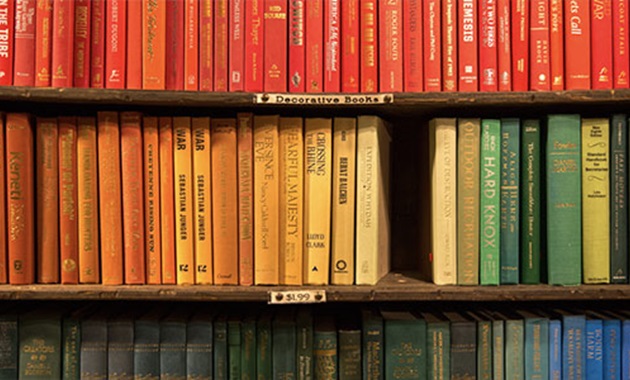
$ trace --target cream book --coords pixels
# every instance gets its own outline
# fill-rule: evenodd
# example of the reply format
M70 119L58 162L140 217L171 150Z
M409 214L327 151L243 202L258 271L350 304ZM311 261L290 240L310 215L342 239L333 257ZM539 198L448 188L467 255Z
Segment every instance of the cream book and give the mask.
M389 197L390 189L390 150L391 138L388 125L381 119L375 116L360 116L357 120L357 137L356 214L356 256L355 281L357 285L373 285L389 272L390 264L390 201Z

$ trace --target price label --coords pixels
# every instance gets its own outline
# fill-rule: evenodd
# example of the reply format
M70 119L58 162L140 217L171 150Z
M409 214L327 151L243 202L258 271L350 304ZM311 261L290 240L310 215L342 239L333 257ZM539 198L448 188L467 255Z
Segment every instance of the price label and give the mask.
M367 105L390 104L394 102L394 95L390 93L374 94L334 95L322 94L296 94L274 93L260 93L255 95L254 102L258 104L289 105L299 105L330 106Z
M297 290L293 291L271 291L267 294L269 295L268 304L298 304L321 303L326 302L326 292L323 290Z

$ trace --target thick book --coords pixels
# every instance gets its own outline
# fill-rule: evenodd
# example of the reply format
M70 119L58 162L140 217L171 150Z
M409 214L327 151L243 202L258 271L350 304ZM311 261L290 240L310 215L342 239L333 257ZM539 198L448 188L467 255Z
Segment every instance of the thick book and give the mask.
M143 6L142 1L126 1L127 10L126 11L127 22L126 39L126 78L125 89L142 89L143 78L142 74L143 58Z
M612 1L592 1L590 5L591 29L591 89L612 89L614 76L613 65L613 52Z
M274 379L297 379L297 365L296 361L297 343L297 331L295 318L295 314L293 310L283 310L276 313L272 325L272 345L273 349L272 356L272 371ZM314 350L317 350L317 342L315 342ZM328 366L323 367L328 369Z
M304 125L304 225L305 245L304 256L304 284L323 285L329 283L331 210L332 196L331 192L332 176L332 120L328 118L306 118Z
M458 56L457 45L458 41L457 34L457 25L458 21L457 14L457 0L442 0L441 20L442 54L442 75L443 85L442 90L446 92L452 92L457 91L458 79L457 81L458 67Z
M297 365L297 374L296 379L301 380L309 380L313 379L313 323L312 309L304 307L297 310L296 317L297 343L296 355ZM358 366L361 368L360 356ZM361 342L361 337L359 334L359 345ZM357 374L360 378L361 373Z
M214 61L213 57L214 51L214 24L213 20L214 14L214 0L200 0L199 31L199 91L212 91L214 79Z
M500 281L500 244L501 240L500 217L500 195L501 121L496 119L481 119L481 146L480 191L481 195L480 204L481 213L480 218L480 229L482 233L480 237L480 283L484 285L498 285Z
M90 34L91 30L91 11L92 5L90 0L76 0L74 6L74 34L73 87L86 88L90 87L90 56L91 38Z
M529 61L530 71L529 86L530 90L534 90L547 91L551 89L550 70L549 26L550 20L550 0L534 0L530 7L530 26L529 24L530 37L529 46L530 50Z
M581 196L580 115L549 115L547 123L546 164L546 176L547 236L553 237L547 240L547 262L548 280L550 284L572 285L581 283L581 263L582 247L580 238L582 234L581 223Z
M480 0L479 23L479 91L497 91L498 87L498 56L497 52L498 40L498 25L497 2L493 0Z
M240 357L241 361L240 366L241 377L245 379L254 379L256 376L256 317L253 315L246 315L241 322L241 342L240 349L241 347Z
M254 261L254 251L253 253L254 241L253 237L254 229L253 219L254 205L253 203L254 199L253 190L254 182L253 170L254 166L253 157L253 115L250 113L238 113L237 118L238 193L238 226L239 240L238 244L239 250L239 285L253 285Z
M313 372L314 379L331 380L337 379L339 374L338 363L338 340L335 322L333 316L323 315L315 318L313 346L314 374ZM367 379L375 379L368 375Z
M6 312L0 315L0 336L3 336L0 340L0 378L5 379L17 379L19 374L18 372L19 352L18 321L18 315L14 312Z
M61 377L62 359L62 328L60 315L54 311L40 310L36 310L20 316L18 324L19 348L19 379L30 380L45 380Z
M163 90L167 87L165 85L166 55L166 13L167 1L161 2L149 0L143 0L142 15L142 89L148 89Z
M362 379L373 380L384 379L384 360L385 356L384 347L384 324L383 319L378 311L371 309L364 309L361 316L362 324L362 364L363 372Z
M185 378L186 374L186 365L187 319L184 311L180 310L172 313L160 321L160 341L159 346L160 358L160 378L171 378L176 379ZM210 361L210 358L205 359Z
M565 70L565 90L587 89L591 88L591 59L579 59L579 57L591 57L591 40L590 15L589 8L590 2L586 1L580 1L564 0L564 26Z
M346 0L341 2L341 91L345 93L358 93L360 84L360 36L361 32L360 25L360 0ZM422 61L421 50L417 59L420 64ZM418 45L421 45L422 41L417 41ZM418 24L417 28L422 28ZM419 85L422 86L422 81Z
M161 245L161 280L163 284L176 284L176 250L175 229L174 180L174 161L173 154L174 150L173 137L173 125L171 117L159 117L159 163L160 211L161 221L160 225Z
M72 87L73 83L73 47L68 42L73 40L74 32L74 1L68 0L54 0L53 11L52 43L51 70L52 75L51 84L54 87Z
M361 353L361 331L358 325L351 322L342 321L338 327L338 373L340 379L355 380L361 379L362 372ZM424 349L422 353L424 356ZM421 344L425 342L420 342Z
M442 87L441 64L441 49L442 45L441 40L441 2L437 0L427 0L423 2L423 15L424 19L423 26L423 48L424 82L423 89L428 92L441 91Z
M245 43L245 62L248 62L245 66L245 91L254 92L259 92L263 90L264 37L263 33L264 31L264 0L253 0L245 2L245 35L250 37L246 38Z
M498 23L497 39L498 91L512 91L512 56L511 52L512 46L512 42L511 35L512 31L511 8L510 0L497 0L497 25Z
M215 253L213 249L213 230L216 226L213 222L213 198L219 189L212 190L213 173L212 165L216 164L212 159L213 150L211 136L211 120L207 117L194 117L192 121L192 131L194 148L192 152L192 169L193 195L194 219L195 284L212 284L214 280L214 261Z
M524 333L525 341L524 352L525 358L524 362L525 366L524 379L546 378L549 373L549 318L527 310L518 310L518 314L524 318Z
M37 118L35 131L36 167L36 181L37 242L37 283L59 283L59 253L58 249L59 243L58 222L59 218L58 155L58 127L56 118ZM0 188L4 188L4 174L6 169L3 162L1 166ZM6 211L6 197L0 197L0 209L3 215ZM6 232L0 232L0 246L6 247ZM4 152L0 152L0 157L4 157ZM4 151L4 140L1 145ZM5 140L2 135L0 139ZM6 231L6 224L3 229Z
M542 159L541 130L540 121L535 119L527 119L522 121L521 136L521 151L520 176L521 180L520 203L520 232L520 252L520 282L526 284L536 284L541 282L541 241L542 221L541 217L542 201Z
M477 357L476 346L477 338L476 321L466 314L452 311L453 312L444 312L444 315L450 323L450 368L451 378L474 378L477 372L476 369Z
M264 0L264 9L263 13L264 25L264 40L263 83L263 87L266 92L287 92L287 65L288 27L287 22L288 4L288 0Z
M134 320L134 329L133 333L134 345L134 378L159 378L160 374L160 332L159 311L152 310Z
M565 378L585 379L586 369L586 319L584 314L577 314L564 310L556 310L562 321L562 370L563 376L568 376Z
M629 27L629 20L627 12L629 4L627 0L614 0L612 3L612 33L613 43L612 47L613 55L613 88L628 88L630 83L628 78L630 66L630 56L628 50L628 42L630 38Z
M367 93L374 93L379 91L378 84L379 50L378 31L378 0L360 0L360 28L361 32L360 39L360 92Z
M14 47L14 38L15 28L14 30L15 18L14 14L15 8L15 0L9 0L0 4L0 12L3 16L3 22L0 26L0 35L4 36L0 44L0 85L5 86L12 85L13 75Z
M623 114L614 114L611 119L610 142L610 266L610 277L611 283L619 283L623 284L628 282L628 233L627 229L628 211L628 189L627 185L628 177L627 171L628 147L628 122L627 115Z
M108 325L105 313L100 312L80 321L81 336L80 341L80 372L81 378L107 378L108 374Z
M92 88L104 88L105 84L105 32L106 28L105 24L106 2L105 0L91 0L91 29L90 34L91 38L90 55L90 84Z
M403 0L392 0L384 2L379 2L378 13L379 56L379 91L384 92L402 92L403 88L403 17Z
M385 379L394 379L398 378L404 374L414 375L414 379L426 379L427 357L426 351L427 331L426 322L409 311L382 310L381 312L384 322L384 336L385 344L384 348L385 366Z
M504 319L505 331L505 362L504 366L505 370L505 379L525 379L524 375L525 369L525 334L524 321L522 316L505 312L507 313L496 313L498 317Z
M340 33L342 17L341 12L341 1L324 1L324 81L323 86L324 92L332 93L341 91L341 38ZM394 24L393 26L388 29L395 29Z
M530 0L513 0L511 4L511 40L512 62L512 91L527 91L529 88L529 54L531 53L529 49L529 43L530 35L529 31L530 17L529 11L530 5Z
M199 30L199 0L185 0L184 32L185 50L184 53L184 76L185 80L184 89L188 91L195 91L199 89Z
M258 318L256 328L256 364L257 380L272 380L272 376L272 315L268 310Z
M427 378L437 380L446 380L451 379L450 355L451 349L451 341L450 324L448 320L437 313L423 312L421 314L427 325L427 338L426 342L427 358Z
M625 318L621 315L607 310L585 310L588 324L592 320L601 320L602 324L602 349L600 353L602 360L603 358L602 370L603 379L620 379L622 371L621 350L623 342L622 325L621 319ZM589 343L587 340L587 350Z
M232 0L229 5L229 83L229 91L244 91L244 68L246 64L244 60L244 42L247 37L243 32L245 22L244 13L245 2L237 0ZM301 15L291 14L292 26L295 22L295 18ZM296 35L290 35L293 39ZM297 4L304 4L299 2Z
M500 284L515 284L519 282L520 265L519 238L520 207L519 198L521 189L520 182L520 164L521 154L520 150L521 126L519 119L509 118L501 120L500 177L500 257L499 261L501 269Z
M61 284L77 284L79 280L78 224L77 203L78 190L77 173L78 168L77 161L77 126L75 117L60 117L58 121L59 129L58 137L59 151L58 163L59 167L59 222L60 246Z
M598 318L587 318L586 323L586 328L585 332L586 336L586 350L585 373L586 379L603 379L604 367L603 324L603 320Z
M458 87L459 91L468 92L474 92L479 90L479 55L478 51L479 43L478 39L479 35L478 17L478 0L466 0L464 1L458 1L458 21L457 30L458 40L457 44L458 64Z
M123 379L132 377L134 374L134 324L133 315L127 312L123 312L113 317L110 317L107 322L107 350L106 354L107 360L107 374L108 378L118 378Z
M35 82L35 48L36 18L36 0L16 0L15 5L14 55L13 86L33 86Z
M228 370L229 378L234 379L241 379L241 322L238 316L229 317L228 324ZM289 352L291 351L289 347Z
M213 327L213 354L212 358L213 362L213 378L219 380L227 380L229 375L229 364L228 362L229 358L228 345L228 324L226 315L220 315L215 319Z
M565 71L564 64L565 60L564 43L564 17L563 0L549 0L549 50L551 91L564 90L565 86Z
M165 23L166 27L166 50L165 55L166 59L165 66L165 86L167 90L184 90L184 26L185 0L171 0L166 2L166 19Z
M457 223L455 198L457 194L457 134L456 119L448 118L430 120L429 140L431 187L431 246L430 259L432 263L432 280L436 285L457 284Z
M162 264L161 255L161 238L160 229L161 223L160 200L159 142L159 121L158 117L145 117L143 119L143 155L144 177L144 204L145 254L146 280L147 284L161 284L161 269Z
M52 22L53 0L38 1L35 13L35 36L34 57L35 61L34 66L34 86L41 87L49 87L51 84L51 60L52 46L51 42L52 32Z
M402 11L403 19L403 77L403 91L408 92L421 92L423 89L423 72L424 68L423 55L423 8L424 6L423 1L403 1L403 7Z
M123 0L110 0L106 2L106 13L105 17L106 21L105 40L105 88L121 89L125 88L126 82L127 25L127 2Z

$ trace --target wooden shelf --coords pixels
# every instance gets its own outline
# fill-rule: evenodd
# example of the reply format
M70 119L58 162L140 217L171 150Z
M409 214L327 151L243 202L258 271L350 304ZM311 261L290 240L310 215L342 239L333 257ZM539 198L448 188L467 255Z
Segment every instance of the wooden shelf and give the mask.
M278 286L271 287L265 286L242 287L238 286L201 286L148 285L128 286L78 285L34 285L20 286L4 285L0 286L0 300L102 300L175 301L267 302L269 290L325 289L327 293L328 302L365 302L378 301L382 302L401 301L539 301L626 300L630 299L630 285L586 285L567 287L540 285L466 286L438 286L398 273L391 273L375 286L310 286L300 287Z

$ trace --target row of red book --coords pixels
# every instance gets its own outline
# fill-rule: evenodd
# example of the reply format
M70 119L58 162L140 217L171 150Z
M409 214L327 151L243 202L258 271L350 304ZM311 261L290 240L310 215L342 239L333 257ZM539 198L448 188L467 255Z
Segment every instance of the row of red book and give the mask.
M312 0L306 1L262 0L4 0L0 2L0 85L217 91L284 92L330 92L512 91L628 88L628 0Z

